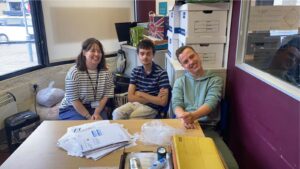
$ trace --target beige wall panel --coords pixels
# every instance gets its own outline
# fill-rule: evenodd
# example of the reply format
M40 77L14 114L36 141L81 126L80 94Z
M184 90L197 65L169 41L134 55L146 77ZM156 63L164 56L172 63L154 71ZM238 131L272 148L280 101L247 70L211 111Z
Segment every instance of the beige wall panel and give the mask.
M130 21L131 13L131 8L74 8L56 7L50 8L50 12L53 34L53 38L55 43L65 43L77 41L82 41L89 37L98 37L101 39L116 39L117 37L114 23L119 22L126 22Z

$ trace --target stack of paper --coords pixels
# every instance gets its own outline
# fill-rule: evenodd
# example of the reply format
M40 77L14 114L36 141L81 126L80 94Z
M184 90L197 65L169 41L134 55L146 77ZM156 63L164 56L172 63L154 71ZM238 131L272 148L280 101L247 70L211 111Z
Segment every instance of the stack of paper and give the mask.
M130 144L130 136L128 132L119 124L110 124L109 121L99 121L101 122L96 122L68 128L67 133L61 137L58 141L58 146L67 151L68 155L81 157L85 156L87 158L91 158L95 160L99 159L115 150Z

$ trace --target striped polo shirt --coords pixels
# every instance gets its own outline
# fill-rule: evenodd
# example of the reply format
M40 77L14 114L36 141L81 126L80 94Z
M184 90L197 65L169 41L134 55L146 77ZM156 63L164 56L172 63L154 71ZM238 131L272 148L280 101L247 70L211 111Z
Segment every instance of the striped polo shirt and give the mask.
M76 65L75 65L70 68L70 69L67 74L65 80L65 96L63 100L62 101L60 108L64 108L68 106L72 105L72 102L79 99L83 104L89 104L94 101L99 101L105 96L105 97L112 98L114 95L114 85L112 75L109 71L103 70L99 71L98 78L98 82L96 95L96 99L94 100L94 92L93 88L95 89L96 85L97 75L97 71L89 71L90 80L86 71L81 71L77 69Z
M157 96L161 88L168 88L170 89L169 81L168 77L167 72L158 65L153 62L152 63L152 69L151 73L147 75L144 70L144 66L139 66L133 69L131 74L130 83L130 84L134 84L136 87L136 91L139 91L147 93L153 96ZM158 110L163 107L151 103L149 103L145 105L147 105L154 109Z

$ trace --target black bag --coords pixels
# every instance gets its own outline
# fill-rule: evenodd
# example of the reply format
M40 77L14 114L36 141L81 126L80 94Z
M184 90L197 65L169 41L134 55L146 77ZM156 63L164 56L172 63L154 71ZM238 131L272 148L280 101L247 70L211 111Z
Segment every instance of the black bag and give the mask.
M130 82L130 78L124 75L120 74L115 74L114 80L115 88L115 94L118 94L128 92L128 87Z

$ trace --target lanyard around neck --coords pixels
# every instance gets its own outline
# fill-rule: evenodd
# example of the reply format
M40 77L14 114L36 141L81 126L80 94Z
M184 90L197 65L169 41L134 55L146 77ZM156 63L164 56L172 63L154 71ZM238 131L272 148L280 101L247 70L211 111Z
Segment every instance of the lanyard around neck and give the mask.
M99 70L97 70L96 84L94 88L94 86L92 82L92 80L89 74L88 70L86 70L88 77L92 86L94 98L94 101L96 101L97 90L98 84L99 74Z

